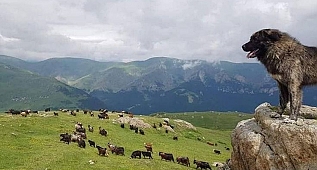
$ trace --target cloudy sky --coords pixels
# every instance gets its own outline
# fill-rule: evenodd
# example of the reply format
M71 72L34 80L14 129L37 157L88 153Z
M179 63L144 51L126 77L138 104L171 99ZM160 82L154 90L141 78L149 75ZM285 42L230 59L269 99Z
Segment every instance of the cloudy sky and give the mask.
M276 28L289 33L304 44L313 46L317 46L317 0L286 0L282 1L274 0L0 0L0 54L7 55L30 61L38 61L56 57L73 57L86 58L99 61L124 61L145 60L152 57L164 56L182 59L200 59L210 61L216 61L223 60L235 62L257 62L256 59L246 59L246 53L242 51L241 45L247 41L252 33L263 28Z

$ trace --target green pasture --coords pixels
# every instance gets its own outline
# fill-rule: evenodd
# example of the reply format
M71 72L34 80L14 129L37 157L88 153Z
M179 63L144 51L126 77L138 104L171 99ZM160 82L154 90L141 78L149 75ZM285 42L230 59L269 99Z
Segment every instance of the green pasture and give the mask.
M171 118L171 124L175 125L175 133L167 133L161 128L157 129L151 128L144 129L145 135L137 134L130 130L128 123L123 130L115 120L119 118L117 114L110 114L110 119L100 120L96 116L92 117L81 112L77 113L77 116L72 116L68 113L58 112L60 116L53 116L53 112L41 112L38 114L32 114L28 117L24 117L17 115L0 114L0 136L1 140L0 151L0 169L33 170L65 170L75 169L79 170L94 169L138 170L185 169L194 169L197 167L193 163L193 159L207 161L211 164L214 162L224 162L230 157L231 151L230 135L234 126L238 120L250 118L252 115L243 116L236 114L229 119L224 113L225 118L221 118L222 114L217 117L218 124L213 126L215 117L209 115L209 113L185 113L173 114L169 114L157 116L146 116L136 115L136 117L151 125L154 123L159 124L165 116ZM79 148L76 142L68 145L60 141L59 134L67 132L71 134L74 130L74 126L77 121L82 123L87 130L88 123L96 129L93 133L87 131L87 135L88 139L92 140L102 147L106 147L108 142L125 148L125 156L121 156L110 153L108 157L99 156L96 148L90 147L86 139L86 149ZM168 152L173 154L175 159L179 156L188 156L190 160L191 166L187 167L179 164L163 160L158 156L158 151ZM131 153L135 150L145 150L144 143L153 143L153 159L130 159ZM173 119L182 119L192 123L196 126L196 130L187 128L178 124ZM107 137L101 136L98 132L99 125L110 133ZM213 153L213 149L217 149L221 151L220 155ZM208 141L217 144L217 146L211 146L205 143ZM178 141L172 140L173 136L178 136ZM91 159L95 164L88 163ZM228 146L230 150L224 150ZM229 126L227 121L232 122ZM197 140L198 136L201 140Z

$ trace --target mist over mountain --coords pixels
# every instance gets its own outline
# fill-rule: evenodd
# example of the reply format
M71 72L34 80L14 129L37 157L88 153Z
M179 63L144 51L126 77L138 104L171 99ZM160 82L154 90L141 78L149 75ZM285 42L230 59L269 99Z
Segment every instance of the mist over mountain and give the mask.
M278 91L276 83L267 73L264 67L258 63L234 63L222 61L218 62L208 62L201 60L185 60L163 57L150 58L144 61L137 61L125 63L121 62L99 62L87 59L73 58L54 58L38 62L28 62L8 56L0 56L0 63L24 70L31 74L43 77L38 82L47 81L43 78L53 81L57 80L66 87L77 89L79 93L100 101L94 103L94 107L106 108L110 110L125 110L141 114L148 114L158 112L209 111L207 110L222 111L235 111L253 113L255 107L266 101L278 106ZM304 103L310 105L315 105L317 98L316 87L304 88ZM15 88L19 90L20 80L13 83ZM27 87L36 93L38 88L28 85ZM0 86L2 92L6 93L8 90L6 86ZM85 105L80 104L76 106L81 108ZM71 107L66 102L64 107ZM23 83L25 88L27 83ZM23 73L15 73L19 75ZM45 106L49 106L48 102Z

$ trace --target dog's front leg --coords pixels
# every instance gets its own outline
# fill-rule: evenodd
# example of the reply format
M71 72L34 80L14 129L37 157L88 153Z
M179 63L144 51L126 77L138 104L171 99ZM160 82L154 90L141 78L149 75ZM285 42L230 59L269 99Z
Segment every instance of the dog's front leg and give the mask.
M299 113L301 107L302 99L302 90L299 84L295 83L291 83L289 88L290 92L290 108L291 112L290 115L290 119L295 120L297 120L297 117Z
M279 104L280 106L278 112L281 116L282 115L286 108L287 104L289 101L289 92L287 86L283 85L282 83L278 82L279 94L280 92L279 97Z

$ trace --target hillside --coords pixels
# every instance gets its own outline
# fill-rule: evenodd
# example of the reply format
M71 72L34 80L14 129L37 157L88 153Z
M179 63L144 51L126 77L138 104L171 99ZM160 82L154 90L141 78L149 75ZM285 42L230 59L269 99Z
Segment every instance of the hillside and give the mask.
M0 157L2 168L7 169L38 169L132 169L151 169L155 170L166 169L187 169L185 166L172 162L161 160L158 154L159 151L168 152L173 154L175 158L179 156L188 156L191 164L190 169L197 167L193 163L194 159L207 161L211 164L214 162L223 162L230 157L231 150L226 150L225 147L231 148L230 139L231 129L223 130L208 129L199 127L195 130L187 128L182 124L170 119L171 124L175 126L175 133L170 132L167 135L163 129L153 129L155 128L144 129L145 135L136 134L128 128L128 123L123 130L116 121L118 115L114 113L110 115L110 119L106 120L101 120L96 117L92 117L84 114L81 110L76 116L71 116L69 113L59 112L59 116L53 116L52 112L42 112L27 117L15 116L4 114L0 114L0 136L2 139L0 147L1 153ZM108 142L125 147L125 156L115 155L110 153L109 157L105 157L99 156L96 148L88 146L84 149L78 147L76 143L65 144L59 141L59 134L67 132L71 134L77 121L81 122L86 129L89 123L96 129L93 133L87 132L88 139L95 141L98 145L105 147ZM130 159L129 157L134 150L145 150L144 145L145 141L153 144L153 160L149 159ZM141 116L134 116L150 124L162 122L162 118L150 116ZM109 135L105 137L98 134L98 126L106 129ZM209 113L201 113L205 118L203 122L208 123L210 120ZM213 153L213 149L217 149L221 151L220 155ZM217 144L217 146L211 146L205 143L208 141ZM172 140L173 136L178 136L178 141ZM96 164L89 164L89 160L93 160ZM196 115L196 113L186 113L190 116ZM221 129L226 129L226 127L218 127ZM238 116L238 114L233 114L233 116ZM230 123L234 125L235 121ZM201 138L200 142L197 138ZM198 119L202 120L200 116Z
M106 107L110 110L125 110L136 113L143 114L148 114L160 112L213 111L235 111L249 113L253 113L255 107L264 102L269 102L274 105L278 105L278 89L276 83L267 73L264 67L258 63L233 63L224 61L216 62L209 62L201 60L182 60L173 58L161 57L151 58L145 61L121 62L101 62L78 58L52 58L47 60L36 62L28 62L13 57L5 56L0 56L0 62L49 78L58 80L70 86L81 90L93 97L97 98L104 103L97 107L102 108ZM316 87L306 87L304 91L303 103L309 105L313 105L317 102ZM1 91L8 91L6 86L2 86ZM33 89L33 86L28 86L27 89Z
M52 78L44 77L26 70L23 70L9 65L1 64L0 62L0 97L0 110L5 111L11 109L11 108L19 110L23 109L42 110L48 107L55 109L63 108L67 106L67 108L94 108L96 109L105 104L99 100L91 96L85 92L81 90L64 84Z

